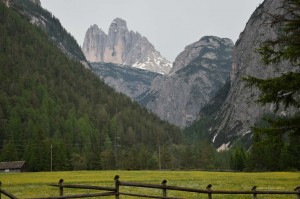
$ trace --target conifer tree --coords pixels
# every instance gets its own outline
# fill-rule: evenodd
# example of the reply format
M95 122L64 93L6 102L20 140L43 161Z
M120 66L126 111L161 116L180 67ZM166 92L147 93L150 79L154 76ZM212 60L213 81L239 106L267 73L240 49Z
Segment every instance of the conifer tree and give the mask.
M268 162L272 162L272 166L265 164L264 169L278 170L278 164L280 156L285 158L299 156L300 152L299 150L288 150L289 146L283 145L281 141L285 141L289 145L296 144L290 140L299 139L300 135L300 100L299 96L300 88L300 75L299 71L300 67L300 0L285 0L282 5L282 9L285 10L285 14L276 15L272 15L273 20L271 25L277 25L280 29L278 38L264 42L258 50L262 57L262 61L265 65L274 64L280 67L282 63L287 63L294 67L294 72L289 72L277 77L266 79L261 79L254 77L250 77L244 78L249 86L256 86L261 92L258 101L263 104L271 103L275 105L275 112L281 108L285 109L290 108L294 108L295 112L294 115L286 116L279 116L271 118L264 118L268 125L261 127L253 127L254 135L264 139L253 140L254 142L252 152L252 157L259 159L259 154L254 154L254 151L258 150L257 146L261 146L258 142L268 142L268 144L258 149L269 153L268 156L274 153L274 144L276 149L277 154L282 154L274 157ZM288 165L284 166L281 160L281 169L286 169ZM293 165L298 169L300 169L299 165ZM293 149L299 149L299 147L294 146ZM277 164L273 164L276 159ZM268 150L271 145L273 148ZM262 162L260 165L264 165Z
M288 12L284 15L273 16L273 25L278 24L281 28L281 32L279 36L276 40L269 40L263 43L261 47L258 50L262 57L262 62L267 65L270 64L279 64L283 61L288 61L293 66L299 69L300 63L300 13L300 0L286 0L283 4L284 9ZM262 93L261 94L258 101L263 104L270 103L274 103L278 109L282 104L286 108L291 106L300 107L299 97L300 83L300 72L290 72L278 77L266 79L261 79L253 77L248 77L244 79L249 83L250 86L254 85L258 87Z

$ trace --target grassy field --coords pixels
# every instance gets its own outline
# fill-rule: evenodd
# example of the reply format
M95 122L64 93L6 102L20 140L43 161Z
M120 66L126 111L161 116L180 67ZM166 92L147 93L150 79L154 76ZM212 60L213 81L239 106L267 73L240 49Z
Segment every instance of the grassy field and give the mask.
M58 183L59 179L64 179L65 184L80 184L105 186L114 187L114 175L120 175L120 181L138 182L156 184L160 184L164 178L168 180L167 185L174 186L188 187L192 188L205 189L208 184L212 184L214 190L250 190L255 184L258 190L281 190L292 191L295 187L300 186L300 172L277 172L255 173L212 172L194 171L74 171L72 172L48 172L26 173L0 173L0 180L2 183L2 188L20 198L28 198L52 196L58 196L58 188L48 186L49 183ZM133 192L144 193L156 195L161 195L161 190L155 190L125 187L121 187L121 192ZM191 193L168 192L168 196L174 196L188 198L207 198L207 195L202 195ZM214 195L213 198L254 198L250 195L224 195ZM261 195L257 198L298 198L294 195L278 196L273 196ZM94 193L91 191L76 191L73 189L66 189L65 194L84 193ZM122 196L119 198L134 198ZM104 197L107 198L115 198L113 197Z

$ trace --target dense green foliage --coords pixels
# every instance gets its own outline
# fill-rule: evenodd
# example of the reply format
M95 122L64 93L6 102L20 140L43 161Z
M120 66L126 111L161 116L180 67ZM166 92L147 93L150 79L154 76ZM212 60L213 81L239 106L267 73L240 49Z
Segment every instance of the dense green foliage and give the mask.
M292 133L287 130L286 125L293 123L293 117L280 117L273 115L265 115L253 128L254 133L253 138L253 145L249 155L248 166L247 164L248 169L253 170L291 170L300 169L300 136Z
M214 119L218 111L222 105L226 98L230 89L230 82L228 79L225 84L216 94L207 105L202 108L199 115L200 119L192 124L183 130L183 135L185 142L189 147L185 153L187 157L188 156L191 169L192 168L217 169L221 169L229 170L227 169L239 170L230 166L230 159L232 151L223 151L217 152L213 144L209 141L213 139L213 135L210 134L210 130L216 121ZM207 164L202 163L207 161ZM207 165L204 168L203 165ZM210 151L210 153L207 152Z
M285 109L290 108L294 109L294 115L269 116L262 119L253 129L254 134L253 141L253 145L250 156L249 163L249 168L257 170L271 170L300 169L300 114L299 110L300 106L299 96L300 86L300 75L299 71L300 61L300 0L287 0L283 2L283 7L287 14L274 15L272 24L280 27L280 34L278 38L274 40L270 40L265 42L258 51L262 56L262 62L265 64L275 64L276 67L280 67L287 62L299 72L290 72L274 78L265 79L261 79L253 77L249 77L245 78L249 85L258 87L261 92L258 101L263 104L269 103L273 103L276 107L275 111L279 110L281 107Z
M35 27L22 18L16 11L6 8L3 3L0 3L0 121L0 146L1 152L0 161L26 160L32 171L50 170L51 146L52 144L53 170L87 169L113 169L117 168L140 169L158 168L158 149L161 148L160 154L166 153L165 147L182 143L181 133L179 129L162 121L123 95L115 92L107 86L91 71L86 69L79 63L67 57L50 41L44 31ZM162 167L168 168L163 161L161 161Z

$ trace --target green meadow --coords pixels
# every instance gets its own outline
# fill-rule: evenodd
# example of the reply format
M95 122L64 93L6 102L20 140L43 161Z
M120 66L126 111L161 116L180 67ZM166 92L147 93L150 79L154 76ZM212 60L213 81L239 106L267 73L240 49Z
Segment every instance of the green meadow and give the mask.
M167 185L201 189L205 189L208 184L212 184L214 190L250 190L255 184L258 190L279 190L292 191L295 187L300 186L300 172L265 172L261 173L227 172L182 171L73 171L71 172L46 172L24 173L0 173L0 180L2 183L2 188L20 198L31 198L53 196L58 196L58 188L49 186L49 184L58 183L59 179L64 179L64 184L78 184L114 187L114 175L120 175L120 181L137 182L155 184L160 184L164 179L168 180ZM121 192L127 192L144 194L161 195L161 190L154 190L142 188L123 187L119 188ZM174 191L169 191L168 196L174 196L186 198L208 198L205 194L186 193ZM213 198L254 198L250 195L213 195ZM96 191L65 189L65 195L70 195L80 193L93 193ZM259 195L258 198L297 198L297 196L291 195L280 196L272 195ZM134 198L122 196L119 198ZM113 197L103 197L106 198L115 198ZM2 199L6 197L2 196Z

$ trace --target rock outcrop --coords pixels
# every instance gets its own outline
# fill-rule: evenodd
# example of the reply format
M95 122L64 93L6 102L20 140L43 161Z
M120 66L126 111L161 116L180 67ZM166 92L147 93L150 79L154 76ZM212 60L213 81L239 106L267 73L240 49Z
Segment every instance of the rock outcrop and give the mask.
M174 63L173 68L168 76L161 76L156 78L153 82L151 87L151 91L140 97L139 102L158 115L162 119L168 121L183 128L195 120L200 110L214 95L224 84L230 73L233 43L230 39L224 39L212 36L207 36L202 38L198 41L186 47L184 51L177 57Z
M163 57L160 54L148 40L137 32L129 31L127 27L126 21L119 18L117 18L111 23L108 34L107 36L96 24L92 26L87 30L82 48L82 50L85 55L86 59L90 62L98 62L115 63L115 64L131 66L138 68L143 69L154 72L164 74L168 74L171 67L171 63Z
M0 0L8 7L10 7L11 3L11 0Z
M30 1L39 6L41 6L41 4L40 0L30 0Z
M261 62L261 55L255 51L265 40L278 38L279 29L277 25L272 25L273 16L286 12L282 8L282 4L283 0L265 0L256 10L252 15L247 24L239 39L235 44L231 74L231 87L228 95L225 101L215 119L215 126L212 128L211 133L212 141L221 149L228 147L239 137L247 136L251 136L251 128L258 119L268 112L272 112L273 108L272 104L269 104L262 106L256 102L260 93L258 89L254 87L247 87L246 82L242 80L243 77L252 76L259 78L266 78L275 77L292 70L295 70L287 63L281 63L276 66L264 66Z
M0 1L4 2L7 7L9 7L13 4L14 0L2 0ZM39 6L41 6L41 4L40 0L28 0L29 1L30 1L35 4ZM26 0L24 0L26 1L28 1Z
M149 92L151 88L151 84L154 79L159 76L163 76L161 74L148 71L128 66L119 66L115 64L109 63L102 63L98 62L96 63L91 63L92 70L96 74L102 79L103 79L105 83L113 88L118 92L122 93L130 97L133 101L138 101L139 96L143 95L145 93Z

